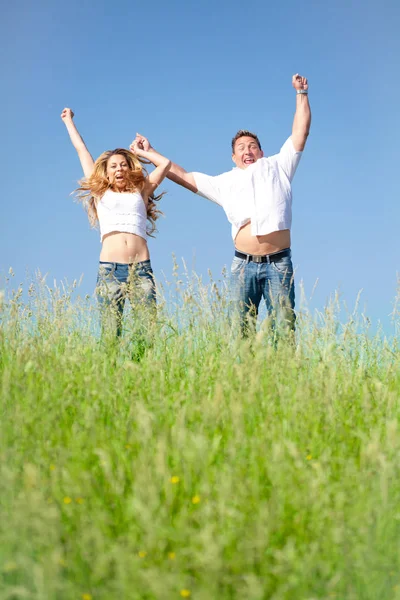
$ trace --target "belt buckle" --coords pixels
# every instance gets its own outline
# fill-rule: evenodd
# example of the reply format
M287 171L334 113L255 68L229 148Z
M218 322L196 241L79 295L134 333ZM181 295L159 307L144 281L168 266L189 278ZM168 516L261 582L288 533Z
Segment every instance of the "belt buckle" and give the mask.
M260 263L264 262L264 256L253 255L252 257L252 261L256 263Z

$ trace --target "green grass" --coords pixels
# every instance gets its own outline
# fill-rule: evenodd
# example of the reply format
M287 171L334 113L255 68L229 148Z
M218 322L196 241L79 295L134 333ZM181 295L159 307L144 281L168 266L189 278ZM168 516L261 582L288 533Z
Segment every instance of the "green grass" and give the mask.
M335 302L316 318L300 313L297 344L273 343L266 327L252 340L240 340L225 315L227 302L214 285L204 286L199 282L179 283L170 284L180 305L161 304L151 343L139 349L131 318L127 317L127 334L117 346L100 340L94 331L94 315L88 300L72 300L73 289L49 288L42 281L2 302L0 336L1 403L0 480L0 599L69 600L172 600L190 596L194 600L311 600L335 598L342 600L385 600L400 598L400 353L397 341L369 334L365 319L353 314L340 325Z

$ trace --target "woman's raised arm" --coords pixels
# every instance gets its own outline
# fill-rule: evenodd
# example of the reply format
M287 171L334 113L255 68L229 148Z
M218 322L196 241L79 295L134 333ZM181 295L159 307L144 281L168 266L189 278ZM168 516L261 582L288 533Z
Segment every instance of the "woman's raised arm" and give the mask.
M61 114L61 118L65 125L69 134L72 143L78 154L85 177L88 178L92 175L94 163L94 161L77 129L73 120L74 114L70 108L64 108Z

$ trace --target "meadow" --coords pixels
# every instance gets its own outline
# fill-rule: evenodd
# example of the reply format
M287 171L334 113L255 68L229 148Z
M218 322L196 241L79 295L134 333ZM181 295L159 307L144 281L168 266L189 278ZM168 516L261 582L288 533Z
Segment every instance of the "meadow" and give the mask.
M400 600L400 354L398 333L388 339L380 332L371 334L368 319L354 310L344 318L338 297L319 313L299 310L296 344L282 338L275 342L267 324L248 339L242 339L228 316L224 285L182 277L178 269L161 293L157 318L146 338L137 333L144 323L127 313L125 336L117 344L98 336L97 314L91 298L79 298L79 285L50 284L41 276L13 290L11 272L0 300L1 437L0 442L0 600L169 600L185 598L196 600ZM394 327L400 324L399 313L394 310Z

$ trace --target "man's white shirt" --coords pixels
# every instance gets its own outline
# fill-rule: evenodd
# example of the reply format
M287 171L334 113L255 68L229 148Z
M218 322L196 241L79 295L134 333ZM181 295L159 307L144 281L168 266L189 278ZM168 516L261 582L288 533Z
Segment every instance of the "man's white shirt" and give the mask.
M290 229L292 220L292 196L291 183L303 152L295 150L290 136L277 154L269 157L262 157L245 169L234 168L229 172L216 176L210 176L197 172L193 172L198 194L220 205L224 210L232 227L232 236L234 240L240 228L251 221L251 232L253 236L266 235L275 231Z

